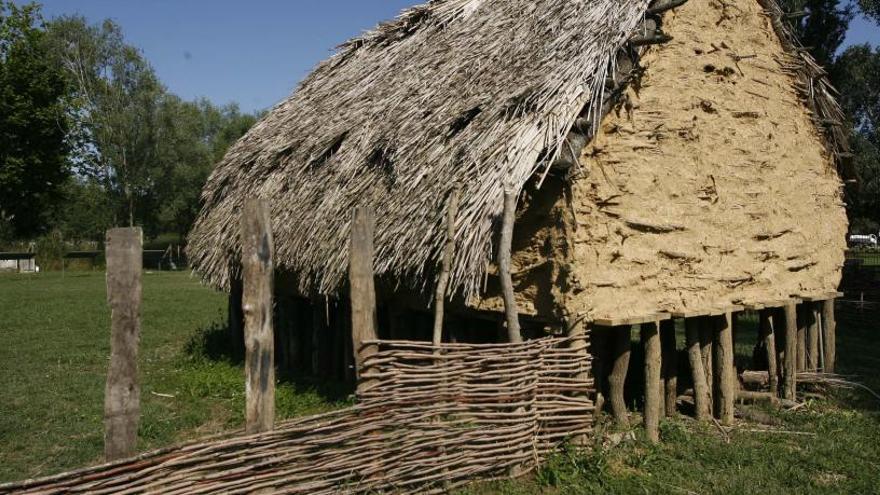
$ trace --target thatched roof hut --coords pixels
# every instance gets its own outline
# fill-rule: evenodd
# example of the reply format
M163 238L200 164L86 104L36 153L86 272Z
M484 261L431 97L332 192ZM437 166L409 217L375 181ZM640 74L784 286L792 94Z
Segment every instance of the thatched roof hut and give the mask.
M587 311L596 316L646 312L835 289L842 263L846 222L835 165L847 156L840 112L824 73L790 35L773 0L692 1L606 0L433 0L341 46L230 150L210 178L203 194L204 208L188 241L193 268L210 284L227 288L238 274L239 240L238 214L248 196L270 200L278 266L294 276L300 294L335 293L343 286L348 263L348 238L353 206L370 206L376 210L376 272L393 287L424 290L433 286L446 237L444 221L449 194L459 184L463 197L455 227L455 255L449 290L467 298L470 307L497 309L501 304L493 294L493 243L502 209L504 185L522 191L513 266L524 313Z

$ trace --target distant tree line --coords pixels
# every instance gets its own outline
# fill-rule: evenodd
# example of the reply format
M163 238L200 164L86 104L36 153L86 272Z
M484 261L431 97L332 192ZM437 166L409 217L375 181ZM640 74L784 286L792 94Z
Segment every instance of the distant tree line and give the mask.
M211 170L230 145L251 127L259 116L241 112L236 105L219 107L206 100L186 101L167 91L140 50L127 44L119 26L108 20L94 26L79 16L67 16L44 22L37 4L18 6L8 0L0 0L0 241L34 238L49 233L71 240L98 240L109 226L142 225L149 237L162 233L186 234L198 211L200 190ZM880 231L880 48L860 44L839 52L850 22L858 14L880 23L880 0L782 0L793 27L810 52L828 69L853 130L851 141L859 183L847 188L847 207L854 232Z
M35 4L18 6L7 0L0 0L0 241L35 238L50 233L73 241L102 239L104 231L111 226L141 225L149 237L162 233L186 234L198 212L200 191L215 163L221 159L228 147L253 125L259 116L241 112L235 104L219 107L205 99L186 102L166 89L140 51L125 42L120 26L109 20L93 26L80 16L65 16L46 22Z

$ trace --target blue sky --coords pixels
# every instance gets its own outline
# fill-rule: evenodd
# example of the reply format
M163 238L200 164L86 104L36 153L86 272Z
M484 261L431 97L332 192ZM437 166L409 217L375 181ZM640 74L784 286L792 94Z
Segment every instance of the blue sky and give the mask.
M331 54L335 46L384 20L392 18L402 9L419 2L415 0L53 0L41 0L45 17L77 13L96 23L108 17L120 24L129 43L140 48L170 90L187 99L204 96L218 104L238 102L245 111L267 109L288 95L299 81L320 61ZM880 28L864 21L853 22L847 42L880 44Z

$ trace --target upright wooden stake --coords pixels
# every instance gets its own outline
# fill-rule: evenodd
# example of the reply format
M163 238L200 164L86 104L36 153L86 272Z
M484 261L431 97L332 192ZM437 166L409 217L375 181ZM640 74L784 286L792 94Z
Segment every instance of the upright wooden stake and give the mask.
M509 342L516 343L522 342L522 338L518 316L511 272L511 256L514 222L515 224L517 196L513 190L505 186L504 199L504 210L498 258L499 275L505 308L508 337Z
M760 337L764 344L768 363L768 372L770 392L775 396L778 394L778 373L775 329L775 322L773 316L773 310L768 309L764 309L759 312L759 327Z
M828 299L821 304L823 304L822 313L823 325L822 325L824 345L824 363L826 372L831 373L835 373L836 355L836 323L834 309L835 299Z
M699 318L689 318L685 320L686 337L689 361L690 363L694 387L696 418L700 421L707 421L711 419L711 400L709 390L709 385L706 380L706 373L703 367L704 364L700 348L700 329L701 323Z
M797 339L798 329L796 303L790 302L784 306L785 316L785 346L783 384L783 398L794 401L796 397L797 349L798 343Z
M799 372L807 369L807 361L806 357L807 345L807 335L808 317L805 305L796 306L797 336L796 361L797 371Z
M631 347L631 326L626 326L610 328L613 351L613 366L608 378L609 384L609 399L614 417L617 424L622 427L628 427L629 423L624 394L624 387L630 359Z
M363 342L377 340L377 326L376 303L373 266L373 241L375 225L375 214L371 208L361 207L355 210L352 224L350 242L350 266L349 273L351 304L351 334L356 373L360 373L363 364L366 359L377 352L375 345L363 347ZM365 380L359 380L357 388L359 394L373 384Z
M574 316L566 321L566 325L569 338L571 338L570 347L582 359L578 368L578 372L575 376L578 385L583 385L582 396L587 397L590 389L589 384L589 378L588 365L589 361L588 350L587 328L583 318L578 316ZM586 435L582 435L572 439L574 444L585 444L587 439Z
M709 402L710 411L714 409L714 397L715 393L714 386L714 367L712 351L712 344L714 340L715 329L712 317L701 317L697 319L700 332L700 348L703 361L703 368L706 374L706 381L708 386Z
M663 402L665 410L666 417L674 417L676 413L677 391L678 359L676 340L676 330L674 320L669 320L664 320L660 325L660 333L662 352L662 357L661 372L665 390Z
M659 441L659 427L661 391L662 387L661 378L661 347L659 333L659 322L645 324L641 325L641 333L644 346L645 361L644 365L645 379L645 397L644 420L648 440L655 443Z
M439 346L442 342L442 337L444 314L444 306L451 268L453 261L455 242L455 221L457 216L460 193L460 187L455 185L450 195L447 205L447 212L446 221L447 225L446 240L446 244L444 250L441 270L435 293L435 308L433 334L433 346Z
M819 369L819 357L820 353L819 340L821 314L821 310L818 303L812 302L805 303L807 316L807 351L806 355L807 361L807 370L815 371Z
M273 322L274 265L274 244L268 205L264 200L247 200L241 219L243 286L243 310L245 322L244 329L246 353L245 360L246 382L246 432L250 434L270 431L274 428L275 402L274 331Z
M138 346L140 331L140 311L142 292L142 232L140 228L121 228L109 230L106 235L107 297L111 312L111 353L105 391L104 420L105 427L104 452L107 462L131 456L136 451L140 406L140 392L138 374Z
M716 335L714 359L716 363L716 375L717 390L714 398L717 414L722 424L729 425L734 422L734 407L736 395L737 383L732 332L732 315L729 311L723 317L717 318L718 328Z

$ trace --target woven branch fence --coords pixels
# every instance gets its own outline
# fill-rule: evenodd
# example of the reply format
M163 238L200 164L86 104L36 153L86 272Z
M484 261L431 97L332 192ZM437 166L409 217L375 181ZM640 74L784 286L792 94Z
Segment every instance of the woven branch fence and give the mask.
M367 342L374 352L365 362L359 378L369 383L355 407L280 423L273 432L249 436L217 437L196 443L149 453L136 458L41 479L0 485L0 493L161 493L165 494L228 493L440 493L473 481L515 476L532 470L563 441L591 432L593 405L589 397L592 386L586 336L574 338L547 338L519 344L472 345L448 344L438 348L419 342L387 341Z

